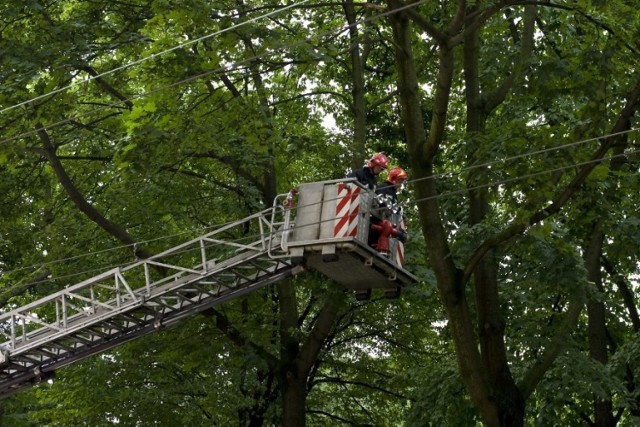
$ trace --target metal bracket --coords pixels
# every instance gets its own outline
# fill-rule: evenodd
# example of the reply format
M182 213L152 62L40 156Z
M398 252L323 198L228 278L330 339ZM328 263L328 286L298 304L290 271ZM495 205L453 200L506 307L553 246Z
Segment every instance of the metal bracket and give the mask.
M323 262L334 262L338 260L338 256L336 253L336 245L334 244L330 244L328 245L324 245L322 248L322 258Z
M157 311L154 318L153 325L154 329L158 330L159 329L163 326L162 323L163 314L161 311Z

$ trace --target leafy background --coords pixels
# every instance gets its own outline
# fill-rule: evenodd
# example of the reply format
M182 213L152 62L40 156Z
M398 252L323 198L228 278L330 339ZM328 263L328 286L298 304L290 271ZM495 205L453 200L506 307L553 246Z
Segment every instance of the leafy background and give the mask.
M410 235L406 267L422 280L396 301L375 296L363 303L321 275L305 274L231 302L173 327L59 371L53 380L1 401L3 423L7 425L385 425L636 425L640 416L638 314L638 105L640 18L635 1L517 2L421 1L409 9L402 1L355 3L178 0L79 1L5 0L0 6L0 207L0 301L5 312L117 265L126 264L271 205L274 196L304 182L340 178L379 150L410 172L410 185L402 192ZM572 195L545 218L535 215L553 207L569 189ZM304 359L302 350L315 343L319 348L312 358ZM492 248L476 265L473 256L486 247ZM322 324L330 327L320 340L314 333ZM297 385L289 382L287 372L300 372Z

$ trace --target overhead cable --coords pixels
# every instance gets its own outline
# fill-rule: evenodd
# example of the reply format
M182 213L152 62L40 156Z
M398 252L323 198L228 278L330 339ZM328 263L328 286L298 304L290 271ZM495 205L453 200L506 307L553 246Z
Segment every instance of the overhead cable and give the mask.
M259 20L273 16L292 8L297 7L309 1L310 0L302 0L297 3L292 3L284 7L237 24L175 46L157 53L152 54L148 56L113 69L96 75L87 77L81 81L73 83L64 87L59 88L33 98L0 110L0 114L30 103L67 90L72 88L106 76L161 56L176 50L181 49L196 43L255 22Z

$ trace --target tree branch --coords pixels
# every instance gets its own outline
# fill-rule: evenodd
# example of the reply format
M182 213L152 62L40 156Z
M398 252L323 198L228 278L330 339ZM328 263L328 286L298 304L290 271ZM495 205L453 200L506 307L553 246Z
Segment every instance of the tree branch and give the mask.
M637 332L640 331L640 317L636 303L634 294L627 283L623 278L616 274L615 270L612 264L608 259L604 258L603 261L603 265L610 277L614 280L619 291L623 299L625 305L629 313L633 327L633 330Z
M507 95L515 83L517 79L521 78L524 74L524 63L530 57L533 50L533 43L536 13L536 9L532 6L525 7L525 15L523 21L524 27L522 37L520 37L521 44L520 47L520 53L518 61L513 68L514 69L497 88L492 94L486 96L481 102L483 113L486 116L505 100Z
M414 8L406 8L407 4L403 1L399 0L388 0L389 6L391 10L402 9L399 13L403 13L417 25L421 29L427 34L436 40L437 44L442 45L446 44L448 39L444 33L434 26L417 12Z
M545 348L542 354L530 368L518 386L522 393L525 400L532 394L536 387L557 357L561 349L565 346L567 337L575 327L579 319L579 316L585 304L585 296L583 290L578 290L579 294L572 298L570 305L563 320L550 343Z
M38 273L36 277L31 280L27 282L14 285L0 293L0 307L3 307L7 305L9 300L14 297L23 294L27 291L33 288L37 285L41 283L49 277L50 273L49 271L45 269Z
M630 120L638 108L640 100L640 80L638 80L635 87L629 92L625 106L611 132L614 136L605 138L598 149L591 158L591 162L585 163L576 175L561 193L557 195L549 206L534 213L524 221L513 223L501 232L494 235L485 240L476 250L467 263L463 272L463 284L468 282L477 264L489 250L515 236L523 233L530 227L559 212L579 189L596 166L600 164L608 151L621 136L621 132L630 129Z
M322 347L330 333L337 317L337 310L335 306L331 301L327 301L322 308L313 328L306 341L300 350L298 357L300 363L298 365L298 378L305 378L308 374L311 368L315 362Z
M265 349L246 339L239 330L234 327L225 314L214 308L206 311L207 314L211 313L215 317L217 329L223 333L230 341L240 348L251 348L258 355L269 365L271 369L275 369L278 364L277 359L266 350Z
M134 255L140 258L147 258L152 255L142 248L137 247L136 242L124 229L106 218L96 209L89 203L85 199L75 185L57 156L55 148L48 134L41 123L36 124L37 133L44 147L43 153L48 160L58 180L78 209L105 231L116 238L121 242L131 247Z
M111 85L107 81L103 79L97 71L87 64L79 66L79 69L84 71L91 75L96 82L101 88L121 101L126 105L128 109L133 109L133 102L127 97L122 94L118 91Z

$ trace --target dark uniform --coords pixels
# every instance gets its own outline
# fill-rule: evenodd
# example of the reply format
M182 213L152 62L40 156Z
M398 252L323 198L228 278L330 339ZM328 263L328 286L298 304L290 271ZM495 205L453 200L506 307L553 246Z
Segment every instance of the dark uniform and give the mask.
M385 181L376 191L376 195L381 196L386 196L391 203L389 204L394 207L398 202L396 186L391 181ZM397 239L404 243L407 239L407 236L405 230L399 229ZM381 207L381 211L377 214L384 219L385 215L381 213L384 212L384 207L388 204L385 202L380 202L384 204ZM378 237L375 233L370 233L369 242L371 246L371 242ZM372 218L372 223L378 223L380 220ZM394 226L398 226L395 223Z
M378 187L376 191L376 194L380 195L384 195L389 197L393 203L394 204L398 203L397 202L397 191L394 184L388 181L386 181Z
M367 166L365 166L352 172L347 175L348 178L355 178L362 184L367 187L371 190L375 190L377 185L377 175L373 173L372 169Z

